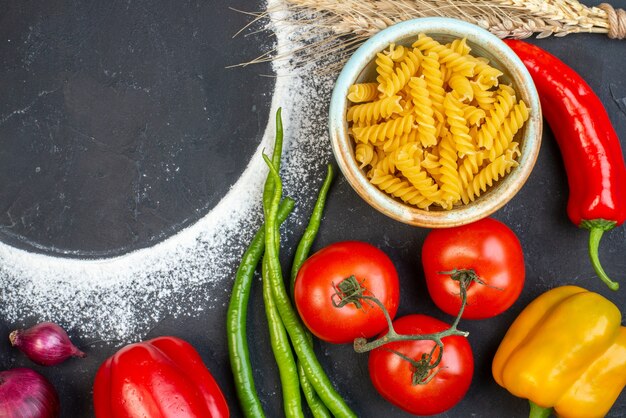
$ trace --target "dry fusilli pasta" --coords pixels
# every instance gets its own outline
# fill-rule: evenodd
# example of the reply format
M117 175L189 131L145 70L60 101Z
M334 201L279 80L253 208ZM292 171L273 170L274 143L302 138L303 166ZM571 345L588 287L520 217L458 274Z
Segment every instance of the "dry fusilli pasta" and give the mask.
M399 96L392 96L370 102L353 106L348 109L347 120L362 124L365 123L365 124L378 122L382 118L390 118L395 113L400 113L404 109L400 103L401 97Z
M387 74L381 74L379 90L386 96L392 96L402 90L411 77L415 75L420 65L422 58L421 53L417 50L407 52L404 59L399 63L394 72Z
M467 125L467 121L465 120L461 102L456 96L454 91L447 94L444 100L444 107L446 118L454 145L459 157L464 157L464 156L475 152L475 148L472 143L472 139L469 133L469 128Z
M413 47L418 49L424 53L429 52L435 52L439 55L441 63L446 65L449 70L464 76L469 77L474 75L474 67L477 65L475 61L448 48L425 34L420 34L417 41L413 43Z
M435 121L433 117L434 113L428 91L426 81L422 78L412 77L408 86L415 109L416 117L416 121L418 125L418 136L422 146L426 147L436 145L437 142L436 135L437 130L435 125Z
M355 159L370 181L385 193L406 203L428 211L434 206L444 210L472 202L517 165L520 149L516 136L529 116L529 110L524 101L517 99L515 88L501 81L502 71L490 64L487 58L473 56L469 45L465 39L456 39L445 45L424 34L420 34L412 46L392 44L376 56L376 82L357 83L349 88L348 99L354 104L348 108L346 118L350 126L349 132L355 140Z
M379 94L378 89L378 83L359 83L353 85L349 87L347 99L354 103L368 102L377 99Z
M386 139L390 139L396 136L399 136L410 131L414 125L414 121L415 117L412 113L401 118L393 119L377 124L361 127L354 127L353 132L355 140L359 142L371 142L382 141Z

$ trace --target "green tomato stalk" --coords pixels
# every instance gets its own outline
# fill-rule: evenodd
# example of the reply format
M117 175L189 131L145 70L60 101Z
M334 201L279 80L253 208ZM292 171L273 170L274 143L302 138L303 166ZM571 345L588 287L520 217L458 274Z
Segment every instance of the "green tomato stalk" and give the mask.
M432 372L441 362L444 348L443 339L450 336L458 336L467 337L469 333L458 329L459 322L467 303L467 289L472 281L482 282L475 275L465 274L465 271L460 270L453 272L444 272L440 274L451 274L452 278L459 281L461 302L461 307L452 325L447 329L438 333L426 334L416 334L406 335L397 333L394 328L392 318L382 302L372 295L354 275L348 277L336 285L332 303L337 309L351 303L360 309L365 309L364 305L375 306L381 309L387 322L388 330L383 336L369 342L364 338L356 338L353 344L355 352L364 353L393 342L402 341L432 340L435 344L429 353L425 353L418 359L413 359L393 350L393 352L412 364L414 370L413 377L413 384L427 384L437 374Z

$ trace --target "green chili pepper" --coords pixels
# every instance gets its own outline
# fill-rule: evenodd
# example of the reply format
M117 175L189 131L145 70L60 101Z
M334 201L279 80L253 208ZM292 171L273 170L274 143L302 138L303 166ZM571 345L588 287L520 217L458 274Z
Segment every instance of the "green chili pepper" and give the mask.
M308 257L312 246L319 229L327 195L334 178L333 166L329 164L327 170L327 174L318 194L318 197L306 228L300 241L295 254L291 272L291 294L293 298L294 283L298 272L301 266ZM315 418L330 418L331 416L328 410L324 404L319 398L313 387L306 377L307 376L302 365L298 360L297 364L301 387L312 413ZM311 334L307 331L307 337L308 343L312 346L313 343Z
M263 296L268 324L271 344L272 349L279 371L283 395L283 406L286 417L304 417L302 409L299 380L296 362L290 344L288 336L277 309L272 292L269 277L269 262L267 251L263 259L262 267L263 275Z
M327 167L327 174L321 187L313 210L306 228L300 241L295 254L291 272L291 293L293 296L293 290L296 277L300 268L309 255L310 250L317 235L320 226L327 195L334 178L334 170L330 163Z
M277 220L277 213L282 192L282 183L278 172L267 155L262 155L270 170L269 176L273 176L275 185L274 194L269 206L265 205L264 210L266 222L265 226L266 234L266 251L269 262L268 275L277 307L298 358L302 363L307 377L324 403L335 416L342 417L357 417L335 390L316 357L312 348L307 339L307 333L292 305L284 285L280 264L278 247L279 235Z
M304 368L299 360L297 364L301 387L308 405L312 413L314 418L331 418L332 416L325 405L315 391L315 389L308 379L305 372Z
M238 397L244 414L248 417L263 417L264 413L254 385L246 335L246 322L248 301L254 272L264 251L265 243L265 235L264 226L256 234L244 256L237 272L227 316L227 334L231 367L233 371ZM273 153L273 161L279 168L282 151L283 130L282 126L281 109L278 109L276 116L276 138ZM288 198L281 204L278 222L282 223L293 209L295 202ZM273 196L274 184L274 179L269 175L264 187L263 200L269 202Z
M283 129L281 113L282 113L282 109L278 108L275 119L275 139L271 162L278 172L280 170L282 150L283 146ZM269 205L271 203L274 193L275 185L273 176L268 174L264 187L263 196L263 206Z
M266 252L262 262L263 290L263 296L270 336L271 347L278 367L282 387L284 412L287 417L303 417L299 380L296 363L285 328L276 307L269 279L268 257ZM281 113L280 107L276 114L276 134L271 164L276 170L280 169L283 140L283 133ZM263 201L264 205L270 204L275 190L275 184L273 176L268 175L263 192Z
M244 255L237 271L227 314L227 337L230 361L235 383L237 394L242 410L246 417L264 417L264 413L256 391L249 356L249 352L246 333L246 323L248 303L254 272L264 251L265 245L265 229L262 225L260 230L256 233ZM287 198L281 203L278 213L278 222L283 223L293 209L296 203L291 199Z

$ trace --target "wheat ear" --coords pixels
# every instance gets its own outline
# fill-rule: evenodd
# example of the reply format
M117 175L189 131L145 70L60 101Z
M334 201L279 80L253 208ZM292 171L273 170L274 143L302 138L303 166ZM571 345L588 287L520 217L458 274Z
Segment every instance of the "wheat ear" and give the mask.
M553 36L563 36L574 33L594 33L605 34L614 39L626 39L626 11L614 8L606 2L596 7L586 6L575 0L282 0L271 2L266 11L255 15L256 19L269 18L273 28L286 26L295 29L290 36L291 47L278 52L271 51L245 64L267 61L288 60L297 68L314 63L321 57L333 56L330 63L324 67L324 71L334 71L344 62L347 56L365 40L381 30L395 23L417 17L449 17L464 20L479 26L502 38L526 38L536 34L538 38Z

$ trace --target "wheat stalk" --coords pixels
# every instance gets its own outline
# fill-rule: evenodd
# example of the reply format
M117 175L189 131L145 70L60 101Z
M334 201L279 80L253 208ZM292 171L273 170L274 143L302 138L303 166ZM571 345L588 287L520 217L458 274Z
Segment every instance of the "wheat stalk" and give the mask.
M283 0L269 5L265 12L255 14L256 21L270 16L273 29L288 27L294 30L289 36L292 47L281 51L271 51L243 65L264 61L289 60L295 68L306 66L317 61L321 57L333 56L330 63L324 67L324 71L333 71L341 65L347 56L365 40L381 30L397 22L418 17L451 17L467 21L488 30L501 38L527 38L537 33L537 38L552 36L563 36L573 33L594 33L607 34L610 38L626 39L626 12L621 9L617 10L605 3L597 7L588 7L575 0Z

